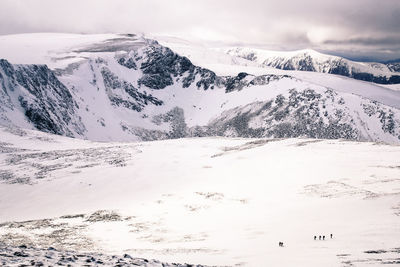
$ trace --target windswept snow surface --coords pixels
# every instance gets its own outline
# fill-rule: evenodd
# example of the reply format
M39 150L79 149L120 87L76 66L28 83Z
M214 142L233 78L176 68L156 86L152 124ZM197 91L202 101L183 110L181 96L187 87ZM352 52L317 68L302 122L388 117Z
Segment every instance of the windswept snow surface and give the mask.
M400 213L400 147L373 143L353 142L340 140L204 138L169 140L138 143L99 143L62 137L29 130L0 127L0 242L14 246L23 244L46 248L50 246L60 249L118 254L127 253L134 257L154 258L164 262L184 262L210 265L237 266L379 266L399 263L400 243L399 219ZM318 235L325 236L325 240L313 240ZM283 242L285 247L279 247L278 242Z

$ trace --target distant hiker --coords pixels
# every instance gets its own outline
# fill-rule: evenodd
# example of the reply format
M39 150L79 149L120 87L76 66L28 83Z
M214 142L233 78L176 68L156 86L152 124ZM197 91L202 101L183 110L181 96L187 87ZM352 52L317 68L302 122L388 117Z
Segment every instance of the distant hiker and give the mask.
M319 240L321 240L321 236L319 236Z
M283 242L279 242L279 247L283 247Z
M314 236L314 240L316 240L316 238L318 237Z
M325 236L323 236L323 240L325 240Z
M333 234L330 234L330 238L332 239L333 238Z

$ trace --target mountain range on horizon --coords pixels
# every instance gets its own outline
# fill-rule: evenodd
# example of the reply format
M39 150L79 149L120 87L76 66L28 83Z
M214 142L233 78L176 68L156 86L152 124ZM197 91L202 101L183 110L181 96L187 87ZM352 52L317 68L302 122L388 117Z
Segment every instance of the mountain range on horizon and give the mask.
M225 50L228 54L256 62L262 66L276 68L286 70L292 70L309 71L326 73L340 75L360 80L372 82L380 84L396 84L400 83L400 62L395 60L384 63L372 62L356 62L342 57L324 54L311 49L306 49L294 51L287 51L283 52L241 47L232 48Z
M109 34L88 35L44 33L0 36L0 80L0 124L35 129L56 134L98 141L118 141L151 140L200 136L258 137L298 137L359 140L400 144L400 91L396 90L399 77L395 64L390 65L354 62L338 57L325 55L312 50L289 52L274 52L249 48L233 48L226 50L194 47L190 44L167 40L154 40L132 34L127 35Z

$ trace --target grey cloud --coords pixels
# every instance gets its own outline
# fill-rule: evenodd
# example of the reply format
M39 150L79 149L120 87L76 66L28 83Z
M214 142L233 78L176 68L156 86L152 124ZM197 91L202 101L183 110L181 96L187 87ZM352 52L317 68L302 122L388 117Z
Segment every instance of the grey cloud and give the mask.
M66 32L89 33L119 32L123 33L136 32L159 34L167 34L212 44L256 44L260 47L283 49L319 48L326 49L325 44L332 51L361 49L368 47L368 53L377 53L381 49L391 50L396 56L395 44L400 24L400 0L297 0L217 0L100 0L0 0L0 34L8 34L30 32ZM376 47L374 51L369 48Z
M328 44L353 44L371 46L391 46L400 47L400 35L398 36L389 36L380 38L378 37L362 37L346 39L334 40L327 40L323 43Z

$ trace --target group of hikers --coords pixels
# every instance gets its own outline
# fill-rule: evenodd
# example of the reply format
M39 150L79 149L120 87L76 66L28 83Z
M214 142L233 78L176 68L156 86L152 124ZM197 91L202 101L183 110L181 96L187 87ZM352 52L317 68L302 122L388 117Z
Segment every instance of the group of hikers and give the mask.
M325 240L325 235L319 235L318 238L320 240ZM283 247L284 246L283 242L279 242L279 247ZM330 238L333 239L333 234L330 234ZM317 236L314 236L314 240L317 240Z
M319 240L322 240L320 239L325 240L325 235L321 236L320 234L319 236ZM333 238L333 234L330 234L330 238L332 239ZM314 236L314 240L317 240L317 236Z

